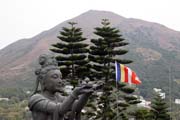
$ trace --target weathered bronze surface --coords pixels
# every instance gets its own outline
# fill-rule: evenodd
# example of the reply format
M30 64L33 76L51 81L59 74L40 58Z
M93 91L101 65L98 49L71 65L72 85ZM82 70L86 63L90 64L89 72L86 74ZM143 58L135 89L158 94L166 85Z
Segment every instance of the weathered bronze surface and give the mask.
M57 62L53 56L44 54L39 57L39 63L41 66L41 68L36 70L35 74L37 75L36 89L35 90L34 94L30 97L28 105L32 113L33 120L80 120L81 118L80 114L82 109L85 105L89 97L93 91L93 89L91 85L87 85L87 84L80 87L76 87L70 95L66 97L61 95L61 91L63 91L64 86L64 82L62 79L62 75L57 65ZM40 83L41 89L38 93L38 87Z

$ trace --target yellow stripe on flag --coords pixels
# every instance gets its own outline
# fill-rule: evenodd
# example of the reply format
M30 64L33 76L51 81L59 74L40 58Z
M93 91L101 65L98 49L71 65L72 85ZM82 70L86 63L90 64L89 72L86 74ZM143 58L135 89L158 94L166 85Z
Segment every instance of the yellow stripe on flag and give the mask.
M124 65L120 64L121 74L121 82L125 82L125 76Z

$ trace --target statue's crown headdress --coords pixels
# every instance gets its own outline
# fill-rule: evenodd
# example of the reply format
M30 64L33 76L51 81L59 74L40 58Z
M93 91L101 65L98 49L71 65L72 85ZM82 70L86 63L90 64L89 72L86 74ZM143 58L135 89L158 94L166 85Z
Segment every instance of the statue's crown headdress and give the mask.
M41 66L43 68L50 65L58 66L57 62L54 56L45 54L41 54L43 55L40 55L39 59L39 63Z

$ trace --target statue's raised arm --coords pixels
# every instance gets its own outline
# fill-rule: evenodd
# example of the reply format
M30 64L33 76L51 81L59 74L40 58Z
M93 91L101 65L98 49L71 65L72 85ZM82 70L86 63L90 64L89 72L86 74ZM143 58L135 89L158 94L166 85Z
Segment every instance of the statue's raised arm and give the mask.
M37 79L36 86L34 94L30 97L28 105L32 113L33 120L80 120L80 117L77 117L86 103L90 94L93 92L92 86L90 85L84 85L80 87L76 87L73 91L69 96L65 97L60 94L63 89L64 85L64 81L62 79L62 75L60 71L56 61L54 57L49 55L41 55L39 59L39 63L41 66L41 68L36 70L35 74L37 75ZM40 83L41 89L39 93L38 91L38 87Z

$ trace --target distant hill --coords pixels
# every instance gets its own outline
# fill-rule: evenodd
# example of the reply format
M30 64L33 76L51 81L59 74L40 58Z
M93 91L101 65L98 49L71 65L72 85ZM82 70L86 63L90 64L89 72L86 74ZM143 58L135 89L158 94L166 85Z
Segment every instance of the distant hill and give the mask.
M105 11L100 11L90 10L72 19L66 21L56 26L49 30L43 32L31 38L27 39L23 39L11 44L0 51L0 87L22 87L28 89L32 89L34 86L35 79L34 71L37 66L37 59L39 55L43 53L50 52L48 49L50 48L52 43L57 43L57 36L62 27L67 26L67 21L72 21L77 22L79 27L81 27L84 33L84 37L88 38L87 43L89 43L90 39L94 37L93 33L94 29L92 28L99 26L102 19L106 18L109 19L113 26L117 28L123 33L123 37L131 44L124 48L129 49L129 53L121 57L129 59L135 61L131 64L127 66L129 66L136 71L141 80L142 80L143 84L139 86L142 96L149 97L153 87L160 88L169 95L169 85L173 86L172 87L173 96L180 97L180 85L176 83L176 79L180 79L180 61L180 32L170 29L160 24L131 18L126 18L114 13ZM171 77L172 82L168 82L170 77ZM168 68L171 67L171 69Z

